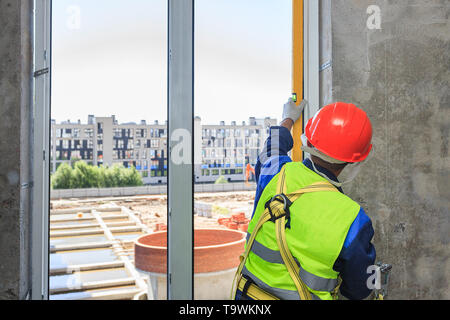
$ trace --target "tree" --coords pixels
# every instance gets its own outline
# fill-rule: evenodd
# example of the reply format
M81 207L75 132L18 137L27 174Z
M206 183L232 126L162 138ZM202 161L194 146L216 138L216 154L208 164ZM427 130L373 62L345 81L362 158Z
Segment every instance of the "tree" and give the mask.
M227 184L228 182L228 181L224 176L220 176L215 182L215 184Z
M141 176L134 166L133 167L128 169L122 168L121 171L121 185L124 186L141 186L143 185Z
M70 189L74 188L74 180L73 171L72 167L67 164L68 163L62 163L58 168L52 177L52 185L53 189Z
M53 189L67 189L90 188L101 188L124 187L142 186L143 184L141 176L135 168L126 168L121 165L114 165L111 167L100 166L100 167L89 165L82 161L77 161L73 166L73 167L65 163L60 165L52 177L52 185Z
M98 167L90 166L83 161L79 161L75 163L73 172L74 178L74 188L98 188L99 186L98 171Z

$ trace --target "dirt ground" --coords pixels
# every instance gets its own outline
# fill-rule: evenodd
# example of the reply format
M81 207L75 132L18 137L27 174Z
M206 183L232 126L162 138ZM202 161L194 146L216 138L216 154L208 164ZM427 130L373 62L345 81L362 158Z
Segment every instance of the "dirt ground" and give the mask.
M133 197L94 198L80 199L71 198L73 199L51 200L51 209L62 209L88 207L97 207L111 202L121 206L126 207L135 212L142 222L153 229L159 224L167 224L167 196L135 196ZM235 213L244 212L247 218L250 218L253 208L255 191L245 191L241 192L205 193L194 194L196 203L211 204L212 208L211 217L194 215L194 228L225 228L217 222L218 218L225 217L229 217Z

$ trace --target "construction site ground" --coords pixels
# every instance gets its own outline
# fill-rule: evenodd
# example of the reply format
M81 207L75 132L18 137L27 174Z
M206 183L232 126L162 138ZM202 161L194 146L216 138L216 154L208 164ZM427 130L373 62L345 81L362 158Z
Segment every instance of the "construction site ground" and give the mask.
M114 203L119 206L123 206L133 211L143 224L153 229L159 224L167 224L167 195L152 195L150 196L116 197L102 198L88 198L80 199L76 198L57 200L51 200L51 210L66 209L74 209L84 207L94 207L103 205L109 203ZM212 218L194 215L194 228L225 228L217 222L220 217L230 217L234 213L244 212L247 217L250 217L253 210L255 191L244 191L240 192L204 193L195 194L195 201L213 205Z
M50 227L50 300L76 300L81 299L94 300L155 299L150 279L134 267L134 242L143 235L167 229L167 197L163 195L151 196L114 197L110 198L79 198L51 200ZM246 231L254 202L254 191L242 191L244 192L200 193L195 195L194 229L209 229L226 228Z

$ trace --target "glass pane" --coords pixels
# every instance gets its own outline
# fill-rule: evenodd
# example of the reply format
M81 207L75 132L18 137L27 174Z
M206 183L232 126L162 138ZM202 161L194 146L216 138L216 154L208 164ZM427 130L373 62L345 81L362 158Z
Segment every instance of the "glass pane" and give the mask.
M244 245L249 220L252 215L256 185L253 170L268 134L269 127L277 124L283 105L291 93L292 15L291 1L243 0L196 0L195 86L195 172L196 187L195 200L195 246L208 246L208 250L194 250L195 282L195 299L229 299L233 279ZM222 250L216 250L219 243Z
M140 266L135 266L135 241L155 230L163 230L167 223L166 213L167 127L167 0L76 0L59 0L53 2L52 58L51 169L50 268L50 299L153 299L154 281L148 277L156 262L143 255ZM158 277L165 278L165 272L159 272ZM156 268L162 270L160 261Z

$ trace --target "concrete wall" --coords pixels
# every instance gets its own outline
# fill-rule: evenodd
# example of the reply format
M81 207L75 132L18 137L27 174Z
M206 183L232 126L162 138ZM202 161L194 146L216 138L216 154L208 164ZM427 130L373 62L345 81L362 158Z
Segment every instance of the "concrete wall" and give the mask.
M352 198L360 202L373 220L375 231L375 243L379 259L394 265L391 286L391 299L450 299L450 248L449 244L450 168L448 139L450 126L449 94L450 64L450 28L449 23L450 3L445 0L420 0L398 1L366 0L331 0L332 61L333 100L352 102L362 108L369 114L374 126L374 154L365 166L356 182L345 189ZM380 7L381 29L369 29L367 25L376 27L376 23L366 11L371 4Z
M30 263L29 257L30 221L29 210L30 190L27 183L31 181L31 138L31 103L32 45L31 41L32 15L32 0L0 0L0 148L2 155L2 160L0 164L0 300L7 299L22 299L26 297L30 286Z

